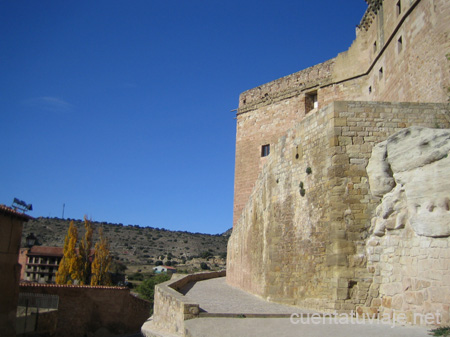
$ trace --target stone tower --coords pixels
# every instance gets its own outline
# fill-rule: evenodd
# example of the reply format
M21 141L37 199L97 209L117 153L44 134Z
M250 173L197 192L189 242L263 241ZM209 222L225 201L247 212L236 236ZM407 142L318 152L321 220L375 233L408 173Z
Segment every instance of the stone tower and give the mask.
M391 268L402 255L410 251L406 247L394 257L391 251L398 252L399 237L414 237L412 245L426 245L428 241L404 225L394 241L389 235L377 242L380 247L370 249L371 223L382 197L372 195L366 169L374 146L400 130L413 126L449 128L448 106L450 79L449 2L444 0L371 0L356 32L356 38L350 48L333 59L247 91L240 95L237 122L234 215L234 229L228 245L227 282L250 292L272 300L323 310L392 310L391 304L381 299L400 297L403 303L412 296L398 283L429 281L412 276L414 272L382 278L381 271ZM418 300L412 306L445 311L446 300L425 303ZM386 262L390 267L377 265L380 252L387 252ZM449 244L447 238L441 244L447 257ZM401 310L413 310L402 303ZM396 241L398 246L389 246Z

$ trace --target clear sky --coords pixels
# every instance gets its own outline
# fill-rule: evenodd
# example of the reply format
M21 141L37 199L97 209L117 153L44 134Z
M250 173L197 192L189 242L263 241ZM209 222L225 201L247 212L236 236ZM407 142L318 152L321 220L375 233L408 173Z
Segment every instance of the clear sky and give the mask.
M216 234L232 227L235 139L235 112L241 92L327 60L348 49L355 37L355 27L363 16L366 6L365 1L307 0L201 0L98 0L94 1L0 0L0 114L1 118L0 203L11 205L14 197L33 204L32 216L61 217L65 203L65 217L79 219L86 215L94 220Z

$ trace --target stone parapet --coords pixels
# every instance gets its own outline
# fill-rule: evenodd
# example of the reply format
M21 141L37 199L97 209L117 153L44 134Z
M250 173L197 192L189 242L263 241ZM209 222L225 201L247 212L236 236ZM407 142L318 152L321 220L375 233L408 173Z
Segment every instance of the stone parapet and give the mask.
M334 65L334 58L327 61L295 73L246 91L241 94L239 107L237 115L241 114L296 96L303 92L313 88L330 84L332 81L332 76Z
M155 286L154 309L153 317L151 319L151 324L142 326L142 332L146 337L154 336L158 336L163 333L184 336L184 321L190 319L199 317L200 309L198 303L194 303L190 301L179 291L190 283L192 283L212 278L223 277L226 275L226 271L221 271L217 272L205 272L187 275L180 277L175 276L175 278Z

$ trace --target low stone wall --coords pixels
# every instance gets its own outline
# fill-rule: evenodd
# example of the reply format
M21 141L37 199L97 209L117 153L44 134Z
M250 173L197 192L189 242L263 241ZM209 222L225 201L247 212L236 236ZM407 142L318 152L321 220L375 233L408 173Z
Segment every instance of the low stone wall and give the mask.
M86 334L93 336L99 335L104 336L110 336L128 334L137 332L148 317L150 310L150 302L132 296L129 289L124 287L106 287L76 286L41 284L24 284L20 284L20 292L50 294L59 296L59 305L57 313L56 333L55 336L74 337L82 336Z
M184 334L184 321L198 317L200 311L199 304L188 301L183 294L178 291L190 283L201 281L203 280L226 276L226 271L225 271L213 272L205 272L187 275L183 277L170 280L160 284L155 287L155 289L153 323L154 327L171 333L182 335Z

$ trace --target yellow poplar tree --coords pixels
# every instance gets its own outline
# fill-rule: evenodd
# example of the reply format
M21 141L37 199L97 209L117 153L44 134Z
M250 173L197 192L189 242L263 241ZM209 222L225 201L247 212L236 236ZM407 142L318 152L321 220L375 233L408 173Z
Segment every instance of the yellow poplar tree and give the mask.
M110 285L111 283L110 276L108 272L110 268L111 262L111 258L110 254L109 245L106 239L103 235L103 231L101 227L99 233L100 237L99 240L95 245L95 254L91 269L92 276L91 277L91 286L102 285Z
M79 248L79 279L80 285L84 285L89 284L90 275L91 271L91 267L90 254L92 246L92 241L93 231L91 222L85 215L84 220L85 234L84 238L80 241Z
M64 249L64 254L59 266L56 276L55 280L57 284L73 284L73 282L79 278L79 259L76 252L76 246L78 238L78 232L72 220L69 227L68 232L65 238Z

